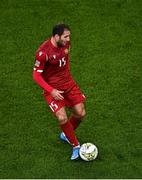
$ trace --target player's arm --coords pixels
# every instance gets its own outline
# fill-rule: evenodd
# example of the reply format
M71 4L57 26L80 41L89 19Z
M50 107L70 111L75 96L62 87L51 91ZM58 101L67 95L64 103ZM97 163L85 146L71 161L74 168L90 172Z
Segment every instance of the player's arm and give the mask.
M64 97L60 94L64 92L60 91L59 91L55 89L51 86L43 79L42 74L45 65L48 60L48 58L46 52L42 51L41 51L37 53L36 54L36 58L33 74L33 78L36 83L42 88L46 91L50 93L51 93L51 94L54 98L58 100L62 100L63 98Z
M44 79L42 77L40 72L34 71L33 72L33 78L36 83L42 88L46 91L51 93L53 89L49 84L48 86L48 82L47 84Z
M33 78L38 85L45 90L50 93L51 93L51 94L54 98L54 99L58 100L62 100L65 98L60 94L63 93L63 91L59 91L56 89L55 89L49 85L48 86L48 82L47 84L42 77L40 72L38 72L34 71L33 74Z
M51 92L53 89L53 87L52 87L47 83L46 82L43 78L42 75L41 75L44 69L44 67L48 59L46 52L42 51L40 51L36 53L36 58L34 67L33 76L34 81L42 88L46 91L51 93Z

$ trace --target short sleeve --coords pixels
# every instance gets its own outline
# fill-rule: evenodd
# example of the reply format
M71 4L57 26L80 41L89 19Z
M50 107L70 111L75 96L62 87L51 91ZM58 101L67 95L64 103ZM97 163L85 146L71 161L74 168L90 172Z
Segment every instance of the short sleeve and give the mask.
M36 55L34 67L34 71L36 71L42 73L44 69L45 65L48 60L48 57L45 51L40 51L36 52Z

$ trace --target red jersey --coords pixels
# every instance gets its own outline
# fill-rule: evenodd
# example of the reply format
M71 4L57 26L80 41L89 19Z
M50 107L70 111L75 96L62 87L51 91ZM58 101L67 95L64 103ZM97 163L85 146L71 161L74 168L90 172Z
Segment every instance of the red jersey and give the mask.
M40 72L44 80L51 86L56 89L61 90L66 90L74 86L75 84L74 80L72 78L70 71L70 62L69 53L70 43L69 43L62 47L55 47L51 42L51 40L47 40L40 46L36 53L36 57L34 69L35 71Z

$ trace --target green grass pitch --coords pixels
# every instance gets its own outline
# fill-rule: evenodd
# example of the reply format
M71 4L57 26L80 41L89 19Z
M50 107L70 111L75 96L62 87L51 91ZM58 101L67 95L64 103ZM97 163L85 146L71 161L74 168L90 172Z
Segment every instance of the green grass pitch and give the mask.
M0 106L0 178L46 178L66 178L70 179L109 178L142 178L142 89L142 0L29 0L1 0L0 3ZM69 24L72 30L71 43L72 43L71 56L71 70L74 78L77 82L84 93L87 97L86 106L87 115L82 123L76 132L78 138L81 143L87 142L91 142L96 144L99 150L99 156L95 161L88 163L80 160L75 162L70 161L71 150L70 146L61 142L58 138L60 131L57 121L50 112L41 94L42 90L32 81L32 73L35 52L39 45L51 35L52 26L59 22L63 22Z

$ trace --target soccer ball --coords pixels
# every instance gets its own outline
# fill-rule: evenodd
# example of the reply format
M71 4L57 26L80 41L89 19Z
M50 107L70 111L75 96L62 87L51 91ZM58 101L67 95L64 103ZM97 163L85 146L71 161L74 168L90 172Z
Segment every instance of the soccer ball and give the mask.
M86 161L90 161L95 160L98 154L98 150L96 146L94 144L90 143L85 143L81 145L79 152L79 154L81 158L82 159Z

